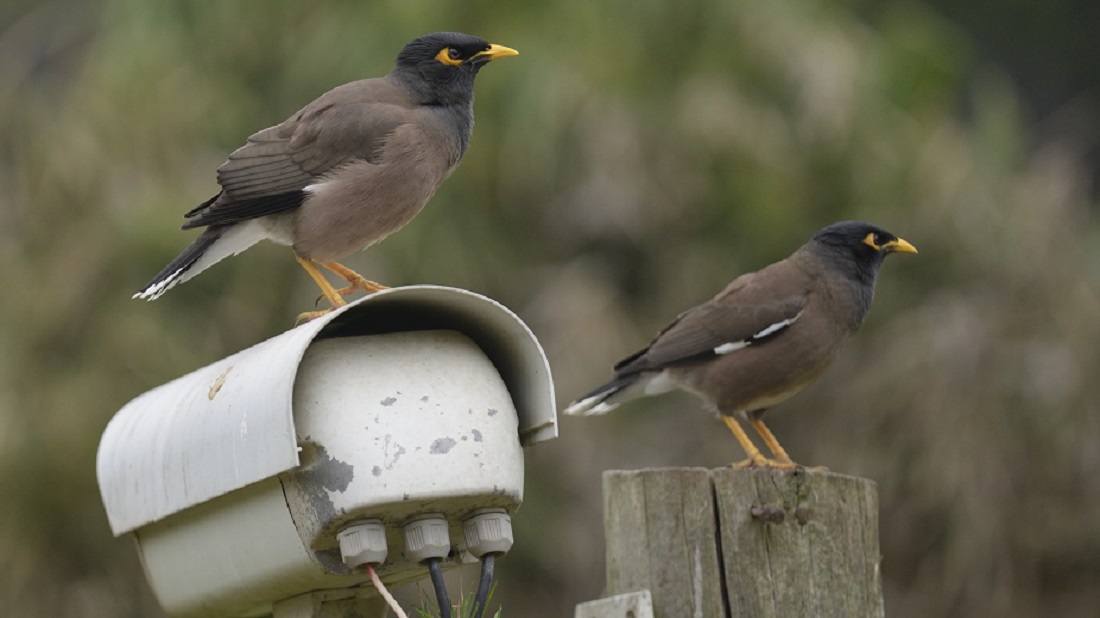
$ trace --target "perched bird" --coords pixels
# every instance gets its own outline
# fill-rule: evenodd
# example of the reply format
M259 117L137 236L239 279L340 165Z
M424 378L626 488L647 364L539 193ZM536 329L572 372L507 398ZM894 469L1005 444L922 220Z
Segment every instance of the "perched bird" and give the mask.
M384 288L335 262L383 239L411 221L458 164L469 144L473 127L473 87L476 74L487 62L519 53L514 50L462 33L433 33L412 41L398 54L393 70L383 77L352 82L332 89L280 124L255 133L216 170L221 192L187 213L183 229L204 228L196 240L133 297L151 300L229 256L238 254L264 238L293 248L297 259L334 308L346 304L342 297L357 290L372 292ZM337 290L326 280L317 266L323 266L349 282L347 287ZM330 309L301 315L305 320L326 313Z
M870 309L877 275L885 256L893 252L916 253L915 246L870 223L848 220L824 227L790 256L759 271L739 276L714 298L679 315L646 348L616 364L613 379L566 407L565 414L604 414L623 402L680 388L698 395L720 415L750 458L739 466L768 466L790 470L795 464L762 421L764 413L815 381L860 326ZM755 428L775 457L765 459L734 417L745 419Z

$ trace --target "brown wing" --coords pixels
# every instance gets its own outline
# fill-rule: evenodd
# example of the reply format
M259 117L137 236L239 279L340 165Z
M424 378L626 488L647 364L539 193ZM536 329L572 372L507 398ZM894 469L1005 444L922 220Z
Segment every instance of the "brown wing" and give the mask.
M228 223L275 213L298 206L304 197L303 189L328 172L354 160L376 161L386 139L396 128L410 120L413 109L404 94L385 77L343 85L327 93L281 124L257 132L218 169L218 181L222 188L220 195L188 213L185 228Z
M751 345L759 345L771 339L782 336L787 327L796 320L809 302L809 278L787 261L781 261L755 273L742 275L713 299L681 314L658 335L648 347L616 365L615 370L617 375L662 369L669 366L730 352Z

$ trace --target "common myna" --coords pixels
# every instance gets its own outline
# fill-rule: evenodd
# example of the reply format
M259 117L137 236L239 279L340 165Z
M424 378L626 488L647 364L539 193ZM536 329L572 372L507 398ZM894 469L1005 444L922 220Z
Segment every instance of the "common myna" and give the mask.
M678 388L697 394L716 410L750 457L741 466L766 466L788 469L795 465L762 421L764 413L813 382L826 368L863 321L871 305L877 273L886 255L894 252L917 253L915 246L870 223L848 220L825 227L790 256L757 272L739 276L714 298L677 316L646 348L616 364L613 379L567 407L566 414L602 414L631 399L663 393ZM747 420L762 437L775 459L766 459L748 437L734 416Z
M517 54L515 50L460 33L435 33L413 40L400 51L393 69L387 76L348 83L329 91L280 124L255 133L216 170L221 192L187 213L183 229L204 228L199 237L133 297L153 300L178 283L189 279L227 256L238 254L264 238L292 247L298 260L334 308L346 304L342 297L357 290L372 292L384 288L335 262L375 243L410 223L458 164L469 143L473 126L473 87L476 74L489 61ZM349 286L336 290L317 268L321 265L347 281ZM300 315L307 320L330 310Z

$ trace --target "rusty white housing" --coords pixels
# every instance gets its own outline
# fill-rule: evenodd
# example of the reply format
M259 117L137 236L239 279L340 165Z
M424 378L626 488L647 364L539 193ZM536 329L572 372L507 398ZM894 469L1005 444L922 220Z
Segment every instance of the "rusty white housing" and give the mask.
M528 328L501 304L471 292L435 286L413 286L382 291L139 396L116 414L102 436L97 458L97 477L113 533L134 535L150 584L167 612L178 617L268 615L279 601L322 590L352 588L367 579L342 561L338 534L365 521L384 527L385 542L362 550L370 561L385 559L377 571L388 584L424 577L424 570L406 553L403 526L431 513L446 520L451 545L446 564L453 565L466 555L463 526L486 512L515 513L523 498L523 447L557 436L553 385L544 352Z

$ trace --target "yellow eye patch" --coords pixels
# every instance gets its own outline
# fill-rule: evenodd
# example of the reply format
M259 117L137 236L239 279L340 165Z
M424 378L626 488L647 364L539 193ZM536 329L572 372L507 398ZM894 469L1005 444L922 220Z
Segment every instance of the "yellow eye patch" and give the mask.
M462 61L457 50L449 47L441 50L435 57L436 60L444 64L452 66L458 66L462 64Z

